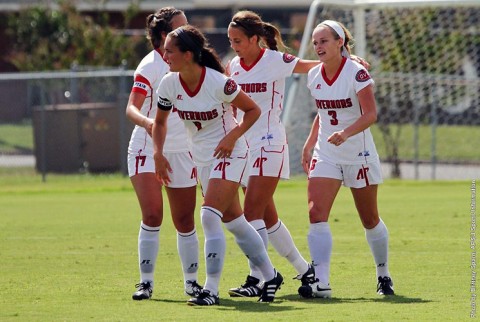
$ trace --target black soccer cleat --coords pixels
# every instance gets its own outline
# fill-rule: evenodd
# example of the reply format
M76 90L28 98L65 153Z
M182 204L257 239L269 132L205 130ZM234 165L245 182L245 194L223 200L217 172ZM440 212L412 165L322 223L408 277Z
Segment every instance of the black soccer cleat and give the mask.
M219 297L216 295L212 294L209 290L203 289L201 293L196 297L192 298L187 301L187 304L191 306L206 306L219 305Z
M307 271L303 274L299 274L295 277L293 279L301 280L302 286L312 284L315 282L315 271L313 266L309 264L308 267Z
M280 273L275 270L275 274L273 279L264 283L263 289L260 297L258 301L261 302L273 302L277 291L281 286L283 283L283 277Z
M377 294L382 295L395 295L393 287L393 283L390 277L386 276L382 277L380 275L378 278L377 290Z
M185 286L185 294L194 297L198 297L202 291L203 289L203 287L196 282L198 281L192 280L187 280Z
M132 295L132 299L135 300L141 300L150 299L152 295L153 292L151 283L148 281L146 282L142 282L135 285L137 289L137 291Z
M245 284L244 284L239 287L235 288L231 288L228 292L231 297L259 297L262 292L262 288L259 287L260 280L252 276L248 275Z

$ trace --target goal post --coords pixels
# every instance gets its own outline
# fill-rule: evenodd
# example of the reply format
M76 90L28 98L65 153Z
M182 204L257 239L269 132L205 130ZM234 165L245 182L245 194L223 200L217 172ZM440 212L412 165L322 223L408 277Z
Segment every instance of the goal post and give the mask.
M406 0L402 1L384 0L315 0L310 6L298 55L302 59L318 59L312 50L311 39L312 31L319 22L328 19L339 20L351 31L354 39L353 53L366 59L371 65L370 73L375 82L375 93L377 101L378 123L372 128L381 159L392 164L392 176L399 176L399 165L404 162L413 163L417 172L419 163L431 163L431 178L435 179L435 165L440 162L451 163L471 163L480 160L474 157L474 151L461 150L455 146L455 136L446 142L437 142L444 132L458 133L454 125L461 129L465 127L480 128L480 0ZM316 111L311 97L306 86L306 75L293 75L288 89L282 119L286 127L289 141L291 170L293 174L302 172L300 161L302 149ZM476 141L480 143L480 130L474 132ZM444 144L451 144L451 149L445 148Z

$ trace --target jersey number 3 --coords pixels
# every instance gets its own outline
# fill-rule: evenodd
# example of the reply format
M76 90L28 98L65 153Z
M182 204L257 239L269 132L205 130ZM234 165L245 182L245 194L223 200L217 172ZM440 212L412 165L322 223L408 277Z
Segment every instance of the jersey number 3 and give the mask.
M331 117L330 121L331 125L338 125L339 121L338 123L337 115L336 111L329 110L328 113L329 117L330 115Z

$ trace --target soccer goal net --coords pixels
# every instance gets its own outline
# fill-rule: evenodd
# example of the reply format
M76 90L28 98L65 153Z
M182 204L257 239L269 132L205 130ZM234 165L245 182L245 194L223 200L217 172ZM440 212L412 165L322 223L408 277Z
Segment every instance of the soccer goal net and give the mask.
M339 0L325 1L317 0L311 4L298 57L317 60L311 45L311 34L316 25L326 19L339 20L351 31L355 40L353 53L366 59L371 65L370 72L375 82L375 91L379 119L372 129L381 159L393 164L391 176L400 176L398 165L402 162L423 163L451 162L465 163L478 162L478 144L460 147L463 135L471 135L468 142L480 142L480 0L468 1L457 0L449 1L413 0L407 1ZM303 145L310 129L316 110L306 84L306 75L295 75L288 90L283 116L289 139L291 171L296 174L302 172L300 161Z

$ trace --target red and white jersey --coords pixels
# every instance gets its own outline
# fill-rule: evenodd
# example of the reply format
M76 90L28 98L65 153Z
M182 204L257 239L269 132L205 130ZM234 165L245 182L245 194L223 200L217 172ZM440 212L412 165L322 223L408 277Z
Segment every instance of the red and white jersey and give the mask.
M204 67L198 87L194 91L190 91L177 72L166 75L162 80L158 90L158 108L168 110L174 106L177 110L179 117L183 120L188 133L192 141L192 152L194 160L198 166L209 166L214 159L214 150L218 144L237 124L230 102L239 94L240 88L232 79L208 67ZM245 156L247 152L246 139L242 136L237 141L231 157Z
M331 80L327 78L322 64L311 69L308 74L307 85L315 101L319 117L319 133L314 153L322 160L329 161L336 164L358 164L367 162L378 158L376 148L369 128L349 138L339 146L336 146L327 142L327 138L334 132L342 130L354 123L363 114L358 100L357 93L368 85L373 84L373 80L363 66L347 58L343 58L342 63L336 75Z
M263 48L256 62L250 66L246 66L241 58L237 56L231 60L229 67L231 76L239 85L261 108L261 116L245 134L249 145L252 150L271 145L283 145L287 144L285 129L281 121L281 116L285 91L285 81L286 77L291 76L296 65L299 59L292 55L268 49ZM238 111L237 118L240 121L243 116L243 112Z
M154 50L142 59L134 74L134 83L132 88L132 92L138 92L144 94L146 97L140 111L144 116L154 119L157 111L156 104L156 90L161 80L169 71L169 65L164 61L160 51ZM168 120L167 127L167 135L164 148L165 152L184 152L189 151L189 147L185 128L177 113L171 113ZM128 150L129 153L137 153L141 150L143 154L153 155L153 142L151 137L143 127L136 125L132 133Z

